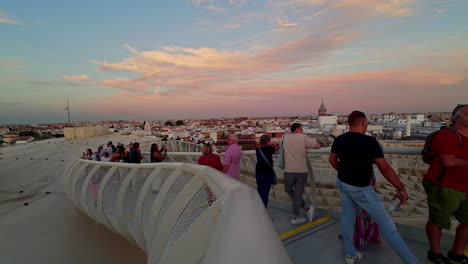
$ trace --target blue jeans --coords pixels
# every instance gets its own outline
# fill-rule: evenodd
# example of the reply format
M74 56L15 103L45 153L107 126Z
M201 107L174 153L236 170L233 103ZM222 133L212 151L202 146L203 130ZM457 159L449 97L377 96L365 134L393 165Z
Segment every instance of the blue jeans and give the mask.
M337 179L336 181L336 185L340 192L340 197L342 206L341 225L341 229L346 256L356 256L356 249L353 243L354 222L356 215L356 205L358 205L367 212L378 225L383 235L390 245L393 250L399 255L403 262L409 264L420 263L410 251L399 234L393 221L386 212L382 204L380 196L375 192L371 186L363 187L352 186Z
M274 174L272 173L265 173L257 172L256 175L257 190L266 208L268 204L268 202L270 190L273 180Z

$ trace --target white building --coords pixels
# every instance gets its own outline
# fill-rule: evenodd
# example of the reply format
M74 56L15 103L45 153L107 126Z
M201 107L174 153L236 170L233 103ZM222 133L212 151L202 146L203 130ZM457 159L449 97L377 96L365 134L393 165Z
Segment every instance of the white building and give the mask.
M379 135L383 134L383 126L381 125L368 125L367 130L367 132L373 135Z
M319 116L317 120L320 127L324 127L328 125L332 125L333 126L337 124L337 116Z
M316 135L324 133L322 131L322 129L316 128L303 128L303 133L306 134L311 134Z
M144 128L145 131L151 131L151 126L149 122L146 122Z
M425 117L424 114L417 114L415 117L415 121L416 119L418 123L421 123L425 121Z

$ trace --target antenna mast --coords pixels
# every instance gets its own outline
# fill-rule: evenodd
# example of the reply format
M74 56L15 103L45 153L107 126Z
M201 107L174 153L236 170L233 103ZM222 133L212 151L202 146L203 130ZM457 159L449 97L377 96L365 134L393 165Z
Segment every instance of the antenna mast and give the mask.
M67 97L67 106L65 110L67 110L68 114L68 124L70 124L70 113L68 96Z

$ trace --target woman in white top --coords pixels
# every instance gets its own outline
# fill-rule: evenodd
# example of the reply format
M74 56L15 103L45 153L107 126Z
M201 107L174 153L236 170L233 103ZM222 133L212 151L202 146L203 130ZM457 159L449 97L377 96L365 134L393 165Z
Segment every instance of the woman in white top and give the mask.
M106 149L103 153L103 155L100 160L100 161L109 162L111 161L111 158L109 153Z
M87 149L85 153L84 152L81 158L83 159L90 160L95 160L95 156L92 151L91 149Z

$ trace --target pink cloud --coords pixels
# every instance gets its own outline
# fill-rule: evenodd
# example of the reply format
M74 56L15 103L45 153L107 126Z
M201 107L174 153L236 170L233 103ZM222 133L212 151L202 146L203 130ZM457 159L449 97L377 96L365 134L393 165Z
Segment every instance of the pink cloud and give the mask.
M134 109L133 115L146 116L150 119L189 118L223 116L259 116L307 114L315 114L320 104L320 98L325 97L330 113L348 113L356 108L368 112L391 111L431 110L438 109L444 110L441 105L451 106L461 98L468 97L468 91L464 89L468 82L467 74L432 70L421 66L420 68L399 69L380 71L342 74L329 74L309 76L294 79L248 80L244 82L245 88L232 84L227 83L220 89L200 92L195 96L190 93L181 93L165 95L152 94L146 95L125 92L106 99L101 103L94 104L99 112L107 112L116 114L119 110L114 105L124 109ZM116 104L106 104L105 101L111 101Z
M1 10L0 11L0 23L4 23L16 25L21 25L21 23L13 19L5 12Z
M321 25L293 22L289 21L287 17L273 19L282 32L277 34L286 41L264 47L247 50L223 50L204 47L196 48L169 46L156 50L140 51L126 44L126 47L132 55L118 62L112 63L95 60L91 61L98 65L97 72L128 72L138 74L136 78L120 77L96 81L101 85L142 93L148 93L155 92L168 95L174 92L181 91L189 93L197 93L202 90L206 91L215 90L227 83L232 84L243 85L243 79L257 79L264 75L292 71L305 64L325 62L329 53L345 45L358 36L355 30L356 24L361 22L367 15L361 15L363 6L372 9L376 12L383 12L392 15L402 14L412 0L397 0L389 2L381 0L347 1L341 0L331 3L326 1L310 0L291 0L289 1L272 1L271 7L280 9L292 3L298 3L302 5L325 5L325 10L340 10L335 15L326 18ZM206 7L220 2L212 0L192 0L193 5ZM242 1L232 1L231 4L241 4ZM232 23L233 27L238 27L239 23Z
M274 12L271 24L290 30L283 30L279 33L266 33L272 41L262 45L252 45L248 48L232 50L203 47L196 48L173 46L167 46L154 50L140 51L128 45L129 56L117 62L91 61L97 65L97 71L105 77L96 84L121 89L117 96L107 99L126 109L134 109L140 113L192 117L203 116L267 114L288 113L312 113L316 111L313 103L320 103L318 97L333 98L331 105L337 112L347 112L357 106L367 106L367 110L382 108L386 105L399 106L424 106L434 100L440 103L449 103L468 93L461 88L467 84L467 76L444 51L405 52L399 49L400 55L370 54L359 60L327 64L329 54L350 43L361 35L359 24L379 16L403 16L415 13L411 0L390 1L376 0L339 0L334 2L319 0L291 0L277 3L279 9L297 7L291 3L311 6L322 5L316 14L322 20L304 19L301 23L291 22L286 18L277 20ZM387 61L388 56L393 61L398 57L422 57L419 61L413 60L402 68L335 74L312 74L323 70L317 67L329 66L332 70L335 65L357 65ZM96 104L100 111L113 113L117 110L114 104ZM122 72L131 74L134 78L123 77L105 78L108 72L115 74ZM426 57L440 55L436 63L429 65ZM202 0L197 4L205 6L219 2ZM219 25L239 25L237 20ZM351 71L358 67L349 67Z
M63 78L71 81L81 82L86 81L90 81L90 80L89 76L85 75L65 75L67 76L63 76Z
M302 4L317 5L326 5L328 10L333 9L358 9L361 11L361 15L376 14L380 14L388 16L406 16L411 15L415 12L411 6L416 0L340 0L336 1L316 0L290 0L285 2L289 2ZM365 12L362 10L366 10Z
M138 74L139 77L132 79L120 77L114 79L97 81L102 85L138 92L155 89L168 95L171 91L193 91L217 89L221 85L228 83L237 83L243 79L252 79L257 78L264 74L293 69L294 65L308 61L312 59L319 61L325 59L328 52L335 49L350 40L352 35L341 33L332 26L328 31L301 37L273 47L260 49L255 52L220 50L209 48L186 48L174 46L163 47L159 50L140 52L130 46L126 46L133 56L116 63L93 61L98 66L97 70L101 72L115 72L124 71Z

